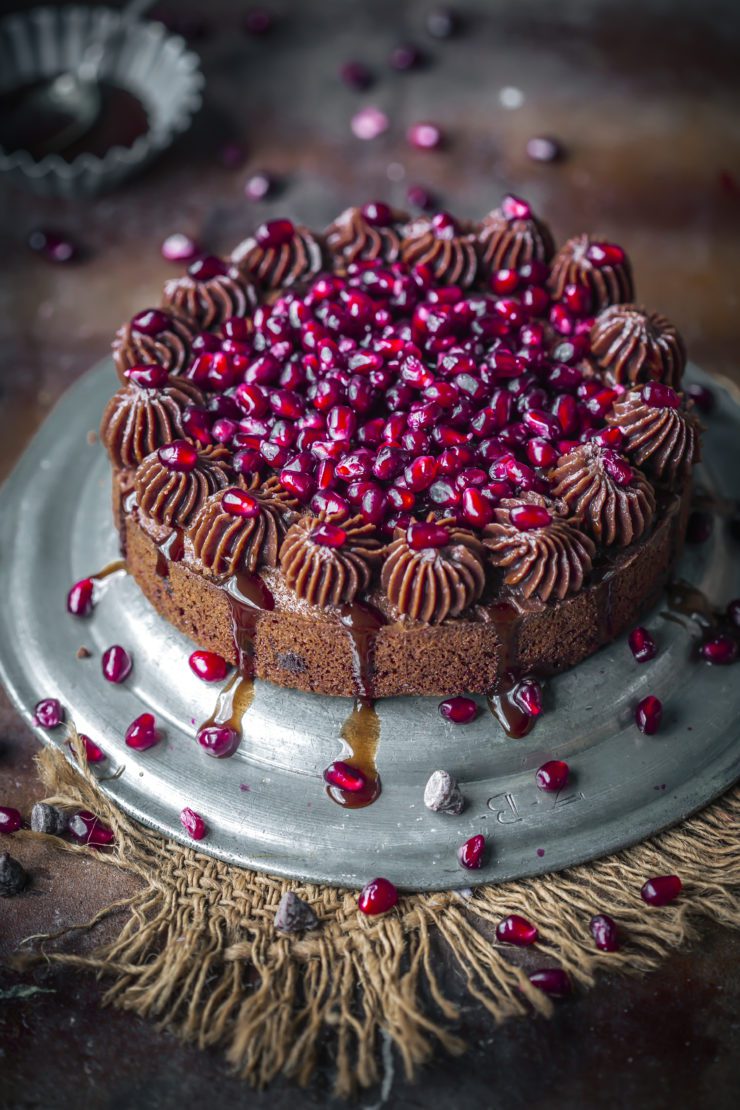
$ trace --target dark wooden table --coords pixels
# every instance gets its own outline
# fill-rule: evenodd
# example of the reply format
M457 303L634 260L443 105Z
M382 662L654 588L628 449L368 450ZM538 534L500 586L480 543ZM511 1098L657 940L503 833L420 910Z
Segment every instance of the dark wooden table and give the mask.
M737 348L740 206L740 13L735 0L697 4L648 0L469 2L461 9L461 31L446 42L429 38L424 26L430 3L389 0L274 3L275 28L268 37L247 37L241 32L242 4L170 0L169 12L203 19L196 42L208 80L206 104L192 129L150 171L115 194L92 202L43 201L13 190L0 191L0 478L7 473L30 436L66 387L105 353L117 322L151 302L171 269L158 252L166 233L185 230L214 250L226 248L266 215L285 213L321 227L348 202L379 197L404 205L408 184L423 184L461 215L481 215L509 189L528 196L561 235L591 228L623 242L634 261L639 296L680 324L696 362L740 381ZM520 1021L494 1030L473 1005L465 1009L463 1026L475 1047L463 1063L439 1058L412 1088L396 1075L387 1091L360 1100L363 1105L456 1107L477 1104L520 1108L724 1106L736 1105L740 939L715 926L646 979L604 980L596 990L561 1005L554 1021ZM258 1107L325 1106L327 1086L323 1073L304 1096L285 1083L256 1095L230 1077L219 1058L184 1046L130 1016L98 1009L99 985L73 974L16 975L0 971L0 1106L147 1110L227 1102ZM34 895L0 904L0 960L25 935L81 920L126 890L126 880L96 861L57 858L36 845L17 850L34 874ZM41 791L32 766L37 744L6 701L0 701L0 800L28 810ZM84 247L85 259L72 267L53 266L28 251L25 237L37 226L57 226ZM388 133L370 143L353 138L349 119L362 104L377 104L391 117ZM406 126L419 120L437 121L448 137L443 152L413 152L404 141ZM252 171L266 169L283 180L280 195L261 205L244 199L243 182ZM557 136L567 154L557 165L535 164L525 154L526 139L541 133ZM340 84L337 70L349 58L367 62L377 77L373 89L359 94ZM390 50L401 41L417 42L429 60L417 73L396 73L388 65ZM218 157L224 143L236 139L245 147L244 165L227 170ZM18 983L46 988L24 1000L4 1000L2 990ZM24 6L0 3L0 13Z

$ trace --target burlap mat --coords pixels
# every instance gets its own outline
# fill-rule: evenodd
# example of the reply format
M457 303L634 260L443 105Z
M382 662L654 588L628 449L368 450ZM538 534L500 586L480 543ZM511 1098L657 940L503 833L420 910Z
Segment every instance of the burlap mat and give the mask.
M381 1031L393 1040L409 1077L441 1046L450 1053L462 1053L466 1045L454 1031L459 1009L444 994L435 968L437 939L449 947L449 957L463 977L469 995L481 1002L495 1022L552 1010L552 1001L531 985L523 968L512 961L512 950L495 942L494 926L503 916L518 911L539 927L538 966L555 963L565 968L578 988L591 988L600 969L645 972L694 934L694 922L701 917L740 927L740 788L670 831L618 854L555 874L480 888L468 899L457 892L402 896L395 911L376 919L358 913L355 892L282 880L220 863L131 822L102 792L76 744L82 770L74 769L57 749L45 749L38 761L50 803L95 811L116 833L115 847L97 857L140 878L140 892L103 910L85 929L117 910L126 917L117 940L86 956L64 950L70 931L29 939L19 960L26 965L40 959L90 970L111 981L103 1000L147 1018L202 1047L219 1046L238 1074L261 1086L282 1073L306 1084L327 1041L336 1064L335 1091L343 1096L378 1080L376 1052ZM282 893L293 888L312 904L322 924L319 930L300 936L282 936L274 931L273 918ZM681 876L685 890L676 902L659 910L646 907L638 892L647 877L671 873ZM597 950L587 927L591 916L605 911L617 920L624 939L621 950L610 955ZM49 841L65 852L91 851L50 837Z

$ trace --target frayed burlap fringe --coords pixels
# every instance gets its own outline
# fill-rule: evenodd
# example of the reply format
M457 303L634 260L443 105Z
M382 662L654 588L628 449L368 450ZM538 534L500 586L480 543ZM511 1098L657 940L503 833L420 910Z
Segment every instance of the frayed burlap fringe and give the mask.
M466 1046L454 1030L459 1010L442 992L432 943L441 938L470 993L497 1022L532 1012L550 1013L552 1005L495 939L494 926L503 916L517 911L538 925L540 966L557 962L580 988L590 987L601 969L645 972L693 935L692 920L702 916L740 927L740 790L735 790L698 815L660 836L607 858L556 874L477 889L470 899L451 892L403 896L392 913L372 920L358 913L353 892L280 880L218 862L133 823L103 794L90 768L74 769L57 749L46 749L38 759L51 803L92 810L116 832L115 848L99 857L141 879L140 892L111 906L81 928L89 928L115 910L128 914L117 940L86 956L63 951L63 933L28 939L24 964L42 960L91 970L112 980L103 1000L154 1021L202 1047L219 1046L238 1073L260 1087L282 1074L307 1084L327 1039L336 1065L335 1092L343 1097L378 1080L377 1049L381 1031L394 1043L409 1078L441 1046L450 1053L462 1053ZM281 894L293 888L311 903L321 922L320 930L287 938L274 932L273 919ZM680 874L685 891L675 903L659 910L646 908L638 893L647 876L670 873ZM617 920L625 941L619 953L607 954L597 951L587 927L591 916L603 910ZM63 851L89 851L49 837Z

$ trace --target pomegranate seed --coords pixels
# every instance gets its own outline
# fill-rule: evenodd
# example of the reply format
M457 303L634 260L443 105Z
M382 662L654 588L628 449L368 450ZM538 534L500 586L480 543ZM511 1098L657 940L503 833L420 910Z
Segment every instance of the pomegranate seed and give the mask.
M428 523L415 523L410 526L407 532L407 541L412 549L419 551L428 548L438 548L446 546L450 540L450 532L446 527Z
M414 492L419 492L428 489L436 477L438 468L436 459L428 455L420 455L411 462L404 470L404 476L409 488Z
M712 639L704 642L699 649L702 657L705 661L713 665L729 665L737 659L738 653L738 645L736 641L727 635L720 635Z
M560 968L544 968L528 974L529 981L544 993L552 997L566 997L571 993L572 988L570 979L566 971Z
M563 292L562 301L569 312L576 316L585 316L591 311L592 303L592 297L590 289L586 285L572 284L567 284Z
M232 756L239 745L240 735L235 729L227 725L202 726L195 738L207 754L216 758L226 758Z
M54 698L49 698L39 701L36 705L34 711L34 723L42 728L53 729L59 726L64 719L64 711L58 699Z
M164 312L157 309L147 309L135 315L131 320L131 327L134 332L151 336L157 336L170 327L170 317Z
M150 389L159 389L166 385L168 380L168 373L165 367L155 364L151 365L142 365L131 367L125 371L126 378L141 388Z
M602 450L602 459L604 468L613 480L620 486L627 486L631 484L634 479L634 471L626 461L616 452L610 449Z
M639 702L635 712L635 720L638 727L641 732L647 735L652 735L656 733L660 727L662 715L662 703L658 698L653 695L649 695Z
M539 683L530 678L526 678L517 684L512 692L513 700L528 717L535 717L540 715L542 711L542 692Z
M85 734L80 733L79 737L82 742L85 752L86 759L90 763L97 763L105 760L106 756L102 749Z
M19 811L13 807L0 806L0 834L10 835L22 827L22 817Z
M483 865L486 848L486 841L484 836L480 834L476 834L467 840L458 850L458 862L463 868L471 870L476 869L480 869Z
M518 505L511 509L510 514L511 521L520 531L524 531L546 527L552 523L552 517L549 511L542 506L532 505Z
M125 734L125 744L134 749L143 751L157 744L160 739L154 716L150 713L146 712L137 717L128 727Z
M409 204L419 208L424 211L429 211L435 207L435 199L432 193L424 187L420 185L412 185L408 187L406 196Z
M681 880L677 875L655 876L646 881L641 889L641 897L647 903L654 906L663 906L675 900L681 892L683 885Z
M535 780L538 788L546 792L557 792L563 789L568 782L569 770L567 763L557 760L551 760L542 765L536 772Z
M196 812L188 807L184 807L180 814L180 820L183 827L190 837L195 840L202 840L206 835L208 830L203 818Z
M343 761L335 761L328 766L324 772L324 779L326 783L352 793L360 793L367 788L367 778L361 770Z
M79 581L72 586L67 596L67 610L73 615L81 617L89 615L92 610L94 602L93 600L94 582L92 578L86 578Z
M475 488L469 487L462 491L461 500L461 514L465 522L481 529L493 520L493 507L486 499L481 491Z
M68 829L69 835L76 841L81 844L97 847L107 846L113 843L115 839L114 833L101 822L99 818L89 811L80 811L69 818Z
M474 720L478 714L479 708L477 704L473 699L462 696L455 696L440 702L438 708L441 715L446 719L456 724L467 724Z
M711 390L704 386L696 384L690 384L685 387L685 391L695 404L703 413L708 414L712 411L715 405L715 397Z
M173 233L164 240L161 247L161 254L164 259L171 262L184 263L193 261L201 252L197 243L189 236L183 233Z
M120 684L128 677L132 668L132 660L127 651L119 645L113 645L104 652L101 660L103 676L111 683Z
M586 257L596 268L600 268L608 266L618 266L624 263L626 258L625 253L621 247L615 244L604 242L594 242L589 245L586 252Z
M503 269L492 273L490 280L490 286L493 291L500 295L507 295L516 291L520 283L520 276L516 270L508 269Z
M532 212L530 205L525 201L511 194L504 196L501 205L501 212L507 220L526 220L531 218Z
M340 77L344 84L357 91L362 91L367 89L372 85L374 80L373 75L369 68L362 63L357 61L350 61L343 64L340 69Z
M605 914L600 914L592 917L589 923L589 929L594 939L597 948L603 951L610 952L618 951L620 945L617 925L611 917Z
M225 659L216 653L204 650L197 650L189 656L189 664L191 669L196 676L206 682L218 682L224 680L229 669Z
M390 63L391 67L399 71L406 71L417 68L424 63L424 56L418 48L411 44L404 43L397 46L392 50L390 57Z
M42 255L49 261L64 264L75 260L79 255L79 249L74 242L62 234L48 229L36 229L29 234L28 243L31 250Z
M276 181L272 175L262 170L251 175L244 184L244 192L248 199L255 201L260 201L266 199L274 193L276 188Z
M395 886L387 879L379 877L367 883L362 889L358 898L358 907L360 911L369 916L382 914L390 910L398 903L398 892Z
M253 497L244 491L236 489L228 489L221 499L221 504L225 512L231 515L246 518L253 518L259 516L261 511L258 501Z
M534 161L544 163L551 163L560 160L563 155L563 149L559 142L554 138L543 136L529 138L526 144L526 152L529 158Z
M189 276L198 281L205 282L212 280L219 276L224 276L227 272L227 267L223 260L215 256L205 256L194 261L188 268L188 272Z
M641 392L642 400L651 407L661 409L665 408L678 409L681 403L678 394L670 387L661 383L652 381L645 385Z
M196 448L185 440L177 440L158 449L158 456L161 462L170 470L183 473L191 472L197 464L198 456Z
M654 658L657 653L657 647L654 639L650 633L643 627L637 627L630 632L628 640L629 646L632 653L636 660L641 663L646 662Z
M282 218L268 221L260 225L255 232L255 238L258 244L266 248L276 248L288 244L293 238L295 231L294 225L290 220Z
M409 127L407 131L407 139L410 145L420 150L436 150L442 145L443 139L443 135L441 129L436 125L432 123L416 123Z
M375 106L367 106L356 113L351 119L351 128L354 135L360 140L372 140L387 131L389 124L388 116Z
M535 466L543 468L548 468L554 466L559 456L557 450L552 444L541 438L535 437L527 443L526 451L528 460Z
M310 537L314 543L331 548L338 548L344 545L347 540L347 533L341 527L328 523L323 523L314 528L311 532Z
M512 944L521 947L529 947L538 940L538 929L521 915L511 914L499 922L496 928L496 936L499 941Z

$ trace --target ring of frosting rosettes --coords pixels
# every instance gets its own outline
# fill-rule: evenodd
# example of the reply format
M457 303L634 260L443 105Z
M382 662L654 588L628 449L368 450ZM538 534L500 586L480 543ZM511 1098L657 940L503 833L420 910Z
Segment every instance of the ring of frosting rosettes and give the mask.
M510 196L480 223L458 221L448 213L414 219L380 202L347 210L321 235L285 219L269 221L235 249L229 260L199 259L184 278L168 282L161 307L140 313L116 335L116 363L125 384L112 400L101 430L117 471L144 464L143 449L155 452L175 436L203 453L222 450L228 473L225 485L204 466L198 488L225 500L224 486L238 485L251 495L270 481L305 519L355 522L349 532L394 550L392 569L381 572L400 612L431 622L462 611L480 597L476 560L499 566L487 529L504 527L508 502L536 498L565 505L568 524L586 538L576 562L587 576L588 544L627 546L649 531L657 506L651 482L668 487L683 482L698 454L697 422L677 391L686 359L683 344L670 321L634 306L631 268L622 247L585 235L570 240L555 255L550 232L525 201ZM403 548L408 530L431 518L471 539L441 546L465 549L454 575L422 566L431 600L423 605L404 577L420 561ZM222 519L216 511L203 533L203 550L220 550L226 566L236 548L276 552L294 524L235 534L218 547ZM193 516L190 483L178 479L178 518ZM341 592L364 580L358 567L341 578ZM551 588L533 589L535 596L559 597L564 577ZM572 547L552 541L570 560ZM556 534L565 518L555 511Z

